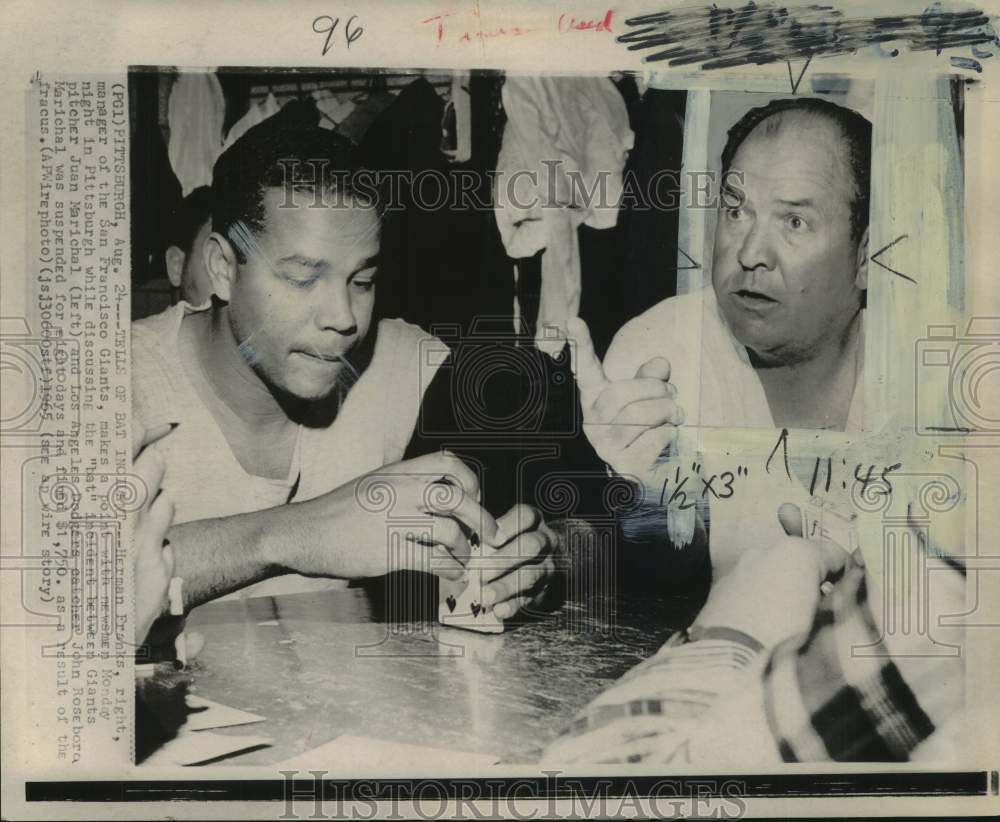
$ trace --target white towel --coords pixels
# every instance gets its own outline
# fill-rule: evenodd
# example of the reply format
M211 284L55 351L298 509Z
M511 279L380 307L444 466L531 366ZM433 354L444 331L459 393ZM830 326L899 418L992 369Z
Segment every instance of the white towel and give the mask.
M168 154L171 165L181 185L183 197L199 187L211 184L214 163L222 149L222 130L225 113L225 99L220 82L214 73L180 74L172 89L168 105L168 120L170 131Z
M597 229L615 226L623 186L622 175L626 154L635 141L624 102L611 80L599 77L508 77L501 94L507 117L497 168L495 211L500 234L509 255L515 258L530 257L543 248L541 290L536 339L539 348L552 356L560 351L565 339L565 321L578 313L581 281L577 228L582 222Z

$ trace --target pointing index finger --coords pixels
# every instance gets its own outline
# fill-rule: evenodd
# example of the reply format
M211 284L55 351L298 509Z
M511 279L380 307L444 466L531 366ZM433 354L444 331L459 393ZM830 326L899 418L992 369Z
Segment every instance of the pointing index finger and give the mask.
M596 400L608 383L600 360L596 354L588 327L582 319L574 317L568 320L567 325L568 336L576 344L570 346L572 367L580 393L583 406L588 409Z

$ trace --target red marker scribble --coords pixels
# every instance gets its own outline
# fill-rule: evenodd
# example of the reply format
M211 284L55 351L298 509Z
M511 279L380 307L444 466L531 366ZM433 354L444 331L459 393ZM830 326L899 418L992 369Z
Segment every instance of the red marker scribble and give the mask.
M574 31L589 31L613 33L611 26L615 11L609 8L602 19L579 19L574 16L565 13L560 15L557 22L557 30L561 33L568 33Z
M533 29L525 29L518 26L513 26L508 28L503 27L490 31L485 31L481 30L470 32L466 30L459 39L460 42L472 42L474 39L483 40L506 36L517 36L529 33Z
M457 37L458 42L472 42L476 40L482 41L507 36L518 36L532 32L535 29L525 28L517 25L486 30L480 28L474 29L464 29ZM454 33L453 30L449 30L445 23L445 19L454 15L454 11L436 15L420 21L423 24L436 23L436 42L440 44ZM474 16L479 17L478 11L471 11Z
M433 16L427 19L421 21L422 25L437 21L436 34L436 40L438 44L443 40L445 31L444 22L444 18L452 16L453 12L449 12Z

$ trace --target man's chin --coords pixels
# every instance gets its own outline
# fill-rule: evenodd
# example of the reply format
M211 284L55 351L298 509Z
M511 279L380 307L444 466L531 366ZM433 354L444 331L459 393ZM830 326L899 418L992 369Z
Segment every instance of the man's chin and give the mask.
M349 373L343 362L334 362L297 353L292 355L291 367L286 371L283 390L302 401L318 401L326 398L333 394L340 384L346 388L345 379Z
M320 384L302 381L296 381L284 388L284 392L290 397L305 403L317 403L326 400L335 394L339 381L335 379L333 382Z
M342 381L342 372L337 372L328 378L298 373L285 374L283 380L265 379L271 393L286 407L321 403L335 395L338 387Z
M736 340L742 345L755 351L766 350L773 342L772 335L767 332L774 332L763 324L738 315L734 317L727 317L729 328Z
M775 339L773 335L761 332L774 329L761 329L741 324L732 328L733 335L738 342L747 349L756 367L772 367L784 364L783 350L784 348L783 341Z

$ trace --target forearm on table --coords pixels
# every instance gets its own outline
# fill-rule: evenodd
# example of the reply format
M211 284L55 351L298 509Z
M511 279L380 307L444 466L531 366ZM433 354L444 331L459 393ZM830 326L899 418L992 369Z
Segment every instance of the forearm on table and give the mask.
M761 661L761 648L752 638L725 631L714 631L700 634L693 642L678 645L671 642L602 694L575 718L569 729L548 749L546 762L578 763L587 762L619 763L648 761L660 764L671 762L691 762L691 750L699 732L702 720L720 702L741 691L757 674Z
M774 748L759 696L759 679L779 643L803 635L814 619L821 577L816 553L806 541L786 538L767 548L748 548L731 572L714 583L707 601L687 633L692 641L682 645L672 641L593 702L572 725L572 730L550 749L552 760L620 762L650 761L670 762L683 751L699 750L711 758L713 746L720 743L719 726L711 719L717 706L726 718L732 717L723 704L751 686L756 689L757 697L739 706L745 711L758 711L753 717L760 746L773 758Z
M745 549L735 567L722 577L714 580L707 601L695 621L695 625L731 628L751 636L767 649L772 649L788 638L807 632L812 624L820 597L820 584L823 578L814 546L804 540L785 537L766 547L753 546Z
M276 575L282 568L268 555L263 512L195 521L173 526L167 534L175 557L175 575L184 578L184 597L186 610L255 582Z
M168 533L175 559L175 575L183 578L186 610L251 584L283 573L296 572L315 575L348 576L350 571L340 554L342 550L330 537L322 558L318 554L309 503L297 503L228 517L199 520L173 526Z

